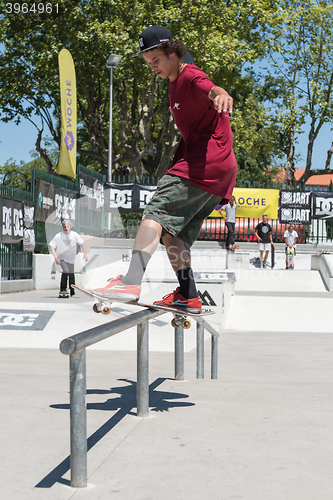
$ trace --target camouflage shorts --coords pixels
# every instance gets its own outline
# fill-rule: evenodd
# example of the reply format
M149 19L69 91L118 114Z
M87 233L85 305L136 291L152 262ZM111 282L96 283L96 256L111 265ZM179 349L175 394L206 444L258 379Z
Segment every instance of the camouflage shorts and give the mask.
M178 237L190 246L194 243L200 232L203 220L209 215L220 202L221 197L208 193L197 187L184 178L167 174L160 179L157 185L157 189L153 197L147 205L143 214L143 219L150 219L160 223L163 229L162 233L162 237L167 233L174 237Z

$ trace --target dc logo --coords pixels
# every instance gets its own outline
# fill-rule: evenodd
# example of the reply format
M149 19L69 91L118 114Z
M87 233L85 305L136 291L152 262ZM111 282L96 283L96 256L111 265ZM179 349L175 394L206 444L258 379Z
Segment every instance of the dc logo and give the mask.
M28 313L28 314L3 313L0 313L0 324L4 325L13 326L27 327L31 327L36 319L39 315L39 314Z
M329 198L317 197L316 200L316 215L332 215L333 211L333 198Z

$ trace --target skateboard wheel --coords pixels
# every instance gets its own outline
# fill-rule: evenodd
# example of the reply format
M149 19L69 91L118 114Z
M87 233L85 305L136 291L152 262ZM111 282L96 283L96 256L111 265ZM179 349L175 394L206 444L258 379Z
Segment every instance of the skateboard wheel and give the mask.
M177 328L177 327L181 326L181 321L174 318L174 319L171 320L171 325L173 328Z
M190 328L191 324L192 323L188 320L184 320L182 323L182 327L185 329L186 329Z
M101 312L100 308L100 304L96 303L93 305L93 310L95 313L99 313Z
M111 307L107 305L104 304L101 308L101 313L105 315L108 315L111 311Z

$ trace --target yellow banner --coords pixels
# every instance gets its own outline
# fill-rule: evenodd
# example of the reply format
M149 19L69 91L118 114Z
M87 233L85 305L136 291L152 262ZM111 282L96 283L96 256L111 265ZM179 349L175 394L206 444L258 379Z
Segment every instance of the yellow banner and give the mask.
M61 95L61 139L60 154L57 169L58 174L67 176L76 179L76 161L77 139L77 110L76 87L76 80L74 63L70 52L66 49L62 49L59 54L58 58L59 62L60 87Z
M240 188L235 188L232 195L235 196L237 205L236 216L238 218L261 218L265 213L269 219L278 219L278 207L279 189L262 189ZM214 210L209 217L221 217L221 214L216 210Z

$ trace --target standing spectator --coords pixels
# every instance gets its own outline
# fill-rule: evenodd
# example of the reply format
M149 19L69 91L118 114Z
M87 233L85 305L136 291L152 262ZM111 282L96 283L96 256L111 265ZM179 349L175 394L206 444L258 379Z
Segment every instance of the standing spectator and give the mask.
M61 276L59 297L68 297L69 295L67 291L67 282L69 281L70 296L74 296L75 291L71 286L75 284L74 265L76 254L76 244L79 244L84 255L85 262L88 259L84 242L79 234L71 230L71 224L69 220L63 220L62 225L63 231L55 235L50 244L50 250L55 260L56 264L60 265L63 271Z
M228 204L223 205L218 211L223 219L225 219L228 232L227 236L226 247L229 250L235 250L235 220L236 216L237 204L234 196L232 196ZM226 211L226 216L223 215L222 210Z
M259 243L260 263L260 267L263 268L267 266L267 260L271 244L273 244L272 235L272 227L268 223L268 219L266 214L262 216L262 221L255 228L255 232Z
M292 250L292 256L296 255L296 245L298 237L298 233L295 231L294 226L293 224L290 224L288 228L289 229L285 231L284 236L286 259L286 269L290 268L289 267L288 262L288 248ZM294 263L292 258L292 268L294 268Z

